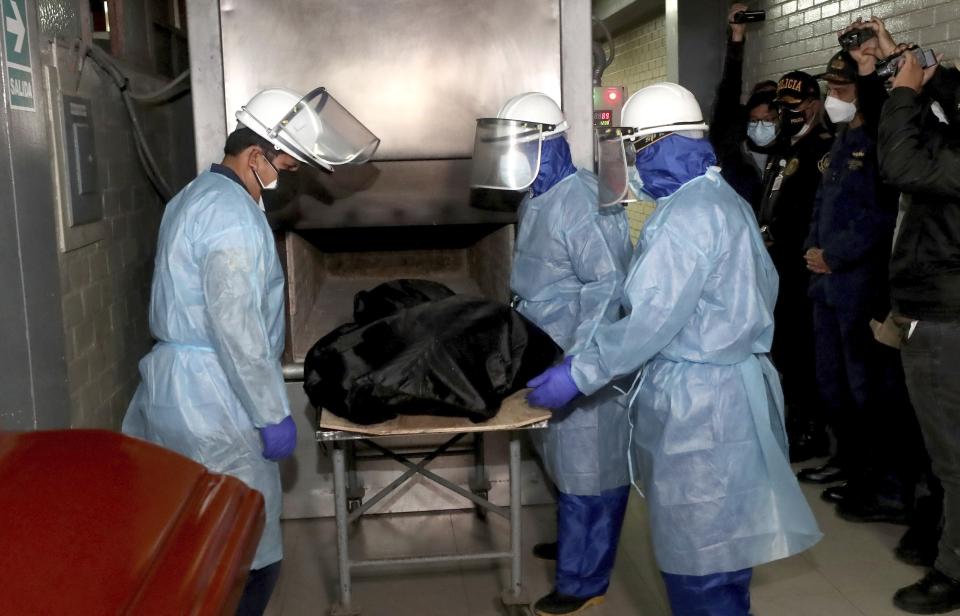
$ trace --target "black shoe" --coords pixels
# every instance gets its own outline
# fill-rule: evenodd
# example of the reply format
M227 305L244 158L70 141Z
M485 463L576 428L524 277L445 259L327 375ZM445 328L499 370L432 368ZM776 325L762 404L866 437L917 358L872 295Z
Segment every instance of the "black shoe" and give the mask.
M836 509L839 516L846 521L862 523L877 523L908 524L908 510L903 504L885 500L875 496L867 497L849 495L836 505Z
M815 458L830 456L830 441L825 429L814 424L809 424L800 429L793 431L788 430L789 444L789 457L791 463L800 463Z
M936 526L932 528L914 524L907 529L894 550L895 557L903 563L915 566L933 567L938 554L938 546L940 534L939 530Z
M821 493L821 499L832 504L837 504L843 501L848 495L849 491L847 482L826 488Z
M799 481L806 483L822 484L835 483L848 479L846 472L840 467L831 461L821 466L804 469L798 472L797 477Z
M893 602L896 607L907 612L917 614L937 614L949 612L960 607L960 581L955 580L932 568L919 582L901 589L894 595Z
M537 601L534 606L534 611L537 616L543 616L566 615L578 614L592 607L603 603L604 599L604 595L588 598L579 598L560 594L554 591Z
M558 542L553 542L551 543L544 543L536 544L533 549L533 554L535 557L543 560L556 561L558 557Z

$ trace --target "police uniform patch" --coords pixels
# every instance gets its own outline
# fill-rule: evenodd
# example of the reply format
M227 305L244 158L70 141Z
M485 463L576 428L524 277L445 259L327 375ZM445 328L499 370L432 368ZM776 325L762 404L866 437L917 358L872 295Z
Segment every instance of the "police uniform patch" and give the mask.
M829 166L830 162L830 153L827 153L820 159L817 165L819 170L821 174L824 173Z
M851 153L851 158L847 162L848 169L852 171L863 169L866 155L866 150L859 150Z
M798 158L793 158L787 163L786 167L783 172L783 175L786 177L792 176L799 168L800 164Z

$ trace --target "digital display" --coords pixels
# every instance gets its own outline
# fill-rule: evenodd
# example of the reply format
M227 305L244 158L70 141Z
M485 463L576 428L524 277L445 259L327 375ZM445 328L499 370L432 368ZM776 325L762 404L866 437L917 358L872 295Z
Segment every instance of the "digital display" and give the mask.
M611 126L613 114L612 110L594 110L593 114L594 124L596 126Z

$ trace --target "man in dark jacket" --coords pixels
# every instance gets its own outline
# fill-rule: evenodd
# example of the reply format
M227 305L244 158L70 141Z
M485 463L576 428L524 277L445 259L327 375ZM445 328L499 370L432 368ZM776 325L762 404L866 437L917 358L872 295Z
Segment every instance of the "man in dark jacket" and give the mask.
M883 81L876 73L874 52L878 41L874 38L859 49L839 52L831 59L822 78L829 84L825 108L830 120L839 128L817 197L805 252L808 269L812 272L809 294L813 302L817 380L827 417L837 440L836 463L852 478L847 485L826 489L824 499L837 502L840 516L855 521L902 522L906 516L905 495L911 482L901 481L899 465L890 464L893 450L902 443L899 427L909 423L912 411L907 404L902 378L886 384L887 376L900 370L886 370L886 363L898 363L897 353L875 341L870 326L871 319L884 321L889 309L887 267L897 214L897 192L881 185L876 149L876 141L880 112L887 96ZM898 385L901 396L892 395Z
M809 277L803 258L815 198L834 138L822 121L823 110L818 82L807 73L796 71L784 75L778 82L777 101L780 106L780 128L776 144L767 161L758 211L758 220L780 279L780 288L775 310L776 325L772 351L774 361L783 378L791 461L796 462L829 454L829 446L816 387L811 301L807 294ZM833 468L807 479L823 483L836 481Z
M755 84L746 105L741 104L743 56L744 52L746 24L733 22L735 14L749 9L745 4L734 4L727 15L730 34L727 44L723 73L716 95L712 120L710 124L709 137L716 153L722 176L737 192L755 208L759 204L763 173L771 146L775 143L778 117L775 104L776 82L764 81Z
M902 357L910 395L919 420L935 474L941 480L944 491L944 526L935 565L921 581L898 591L893 600L899 608L912 613L940 613L960 608L960 421L960 227L960 133L957 126L960 74L956 69L935 68L923 70L912 54L907 53L882 112L878 144L881 172L885 181L899 188L910 200L902 220L889 269L893 310L904 330Z

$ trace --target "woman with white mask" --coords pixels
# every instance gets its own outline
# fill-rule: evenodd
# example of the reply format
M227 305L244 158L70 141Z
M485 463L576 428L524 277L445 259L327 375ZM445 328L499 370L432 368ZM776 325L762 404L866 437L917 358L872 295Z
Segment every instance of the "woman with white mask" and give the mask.
M775 101L776 82L765 80L754 85L746 104L741 103L743 60L747 24L734 22L734 14L748 9L746 5L736 4L731 7L727 17L729 32L723 74L716 93L709 133L710 141L716 153L723 177L736 191L756 208L761 192L761 181L769 151L774 147L778 133L778 116Z

